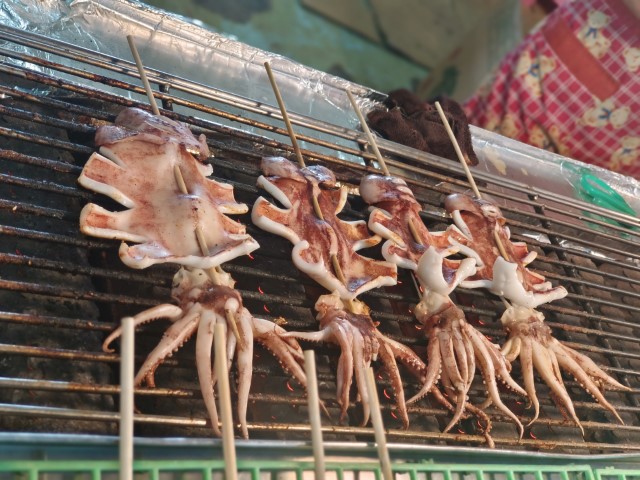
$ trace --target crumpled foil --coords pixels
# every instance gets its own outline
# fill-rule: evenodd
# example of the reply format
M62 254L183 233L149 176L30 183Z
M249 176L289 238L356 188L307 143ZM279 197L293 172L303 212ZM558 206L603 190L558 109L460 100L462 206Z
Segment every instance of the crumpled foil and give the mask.
M345 89L351 89L364 112L378 105L384 95L370 89L302 65L287 58L266 52L205 28L196 22L148 6L137 1L113 0L6 0L0 3L0 23L35 32L76 45L125 59L132 58L125 36L132 35L146 67L155 69L270 105L276 105L275 97L266 75L263 63L270 62L288 110L307 117L352 129L359 128L359 123L345 94ZM472 126L473 144L481 163L473 172L481 178L485 174L494 184L497 178L572 198L580 198L575 191L581 172L587 171L603 180L624 198L636 212L640 212L640 184L634 179L529 146ZM354 142L296 126L296 131L353 148L357 147ZM281 126L282 121L225 106L228 111ZM305 148L335 155L335 151L325 152L322 147L301 144ZM92 66L70 60L63 61L86 70ZM358 161L362 160L339 152L338 157ZM113 77L132 82L131 78L114 73ZM232 123L213 117L209 119L221 123ZM260 135L274 137L269 132L259 131ZM49 54L32 51L28 53L44 56ZM23 48L10 43L6 48ZM68 77L70 81L79 82L78 77ZM193 97L197 101L205 103L201 97Z
M288 111L334 124L343 127L354 128L359 124L344 91L349 88L358 99L361 109L366 110L372 105L371 96L382 98L381 94L343 79L309 68L282 56L266 52L205 28L193 22L134 1L116 0L9 0L0 4L0 23L45 35L51 38L124 59L132 59L126 36L132 35L145 67L181 77L269 105L276 105L275 97L264 68L264 61L270 63ZM281 126L282 120L268 118L231 107L227 111ZM57 58L53 60L91 71L94 67L72 60ZM46 53L27 49L12 44L4 46L49 59ZM355 148L355 142L328 136L325 139ZM79 78L57 72L50 72L69 81L82 82ZM295 132L323 137L302 127L297 127ZM112 78L133 82L131 78L113 72ZM128 92L129 97L144 101L143 97ZM262 136L274 136L267 132L259 131ZM205 103L201 97L192 97L198 102ZM228 123L219 118L215 118L215 122ZM319 147L307 146L317 151L322 151ZM101 84L102 90L112 90ZM342 158L350 157L341 153Z

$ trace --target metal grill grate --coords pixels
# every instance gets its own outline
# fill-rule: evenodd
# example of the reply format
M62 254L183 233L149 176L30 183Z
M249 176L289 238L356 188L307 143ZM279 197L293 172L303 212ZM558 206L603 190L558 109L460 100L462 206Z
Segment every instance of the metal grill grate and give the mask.
M110 123L124 106L144 106L134 64L128 62L1 26L0 69L0 376L0 429L5 430L113 434L116 428L117 354L102 353L100 343L121 317L167 301L174 267L157 265L143 272L127 270L117 258L117 243L84 237L78 232L78 212L87 201L105 201L77 186L76 180L93 147L93 135L98 125ZM638 401L640 366L640 336L634 319L640 308L640 254L637 250L639 220L522 185L479 174L480 190L497 199L509 221L514 238L525 241L540 254L532 266L555 284L563 284L571 292L566 299L541 308L556 337L592 358L632 391L606 393L626 423L618 426L571 378L566 383L587 433L582 439L578 429L562 419L542 382L536 383L542 405L541 417L518 442L515 428L492 409L494 443L500 448L540 450L574 453L640 450L640 410ZM205 133L214 156L214 176L234 185L237 199L252 205L259 193L255 186L260 156L275 154L289 155L292 151L275 108L157 71L149 71L149 80L161 86L163 106L181 112L164 114L189 124L195 133ZM266 318L286 317L289 328L316 330L311 307L320 290L291 265L289 244L252 227L248 216L242 219L261 246L252 259L239 259L226 267L235 277L248 309ZM157 373L157 389L137 389L136 434L147 436L209 436L194 367L193 345L187 344L174 358L164 363ZM283 372L267 352L258 348L249 414L251 438L287 439L308 437L303 392ZM436 231L447 223L441 204L444 194L468 188L457 165L427 154L381 140L380 147L391 158L388 165L404 176L425 207L424 222ZM365 142L361 133L292 114L293 124L304 128L305 158L328 165L343 183L357 185L374 158L360 148ZM484 441L471 420L463 423L455 433L440 434L450 414L426 401L409 408L411 427L402 431L380 383L385 420L391 441L455 445L481 445ZM425 341L409 310L417 301L410 278L401 272L402 285L363 296L384 333L424 353ZM504 307L484 292L462 290L456 297L471 322L498 344L504 336L496 321ZM334 372L337 350L330 346L317 347L321 395L337 419ZM349 424L328 426L326 437L346 441L372 438L372 429L359 427L359 406L351 406ZM150 325L137 336L137 359L140 363L162 335L162 325ZM365 218L365 206L354 193L345 212L351 218ZM507 405L526 419L531 413L517 398L505 392ZM472 400L485 398L478 378L470 394ZM91 65L102 73L88 73L81 65ZM414 393L419 386L407 384L407 392ZM519 379L517 361L513 378ZM239 124L239 129L219 122Z

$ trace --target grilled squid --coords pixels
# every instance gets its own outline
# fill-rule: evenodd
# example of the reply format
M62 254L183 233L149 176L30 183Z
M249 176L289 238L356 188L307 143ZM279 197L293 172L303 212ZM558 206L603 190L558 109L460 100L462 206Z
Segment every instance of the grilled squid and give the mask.
M277 206L262 196L257 200L252 211L252 220L258 227L285 238L293 244L292 261L299 269L332 293L320 297L316 303L320 325L320 332L291 332L286 335L310 341L325 341L338 345L341 351L338 367L337 396L343 419L349 404L349 392L354 374L364 412L364 423L368 421L370 408L363 375L370 363L378 357L382 362L394 391L397 409L404 424L408 426L408 417L401 378L395 359L405 364L414 375L421 379L424 364L413 351L380 333L368 313L368 307L356 299L358 295L377 287L395 284L397 272L395 264L362 256L357 253L360 249L378 244L381 237L370 234L364 221L347 221L337 218L347 200L347 188L337 186L334 174L323 166L299 167L288 160L278 157L269 157L262 160L261 168L264 174L258 180L258 184L283 206Z
M502 295L513 303L503 314L501 320L507 335L507 340L502 350L507 358L512 361L519 357L526 392L535 410L531 423L539 417L539 405L534 382L535 371L550 388L552 398L564 416L572 421L584 432L562 378L561 371L571 375L601 406L609 411L622 423L621 419L614 407L606 400L601 390L608 388L618 390L628 390L599 367L587 357L555 339L545 322L543 314L535 310L538 305L566 297L568 291L562 286L553 287L543 276L526 268L535 257L524 242L511 242L510 233L500 210L495 204L466 195L456 194L446 198L445 205L458 228L450 232L457 242L463 243L474 249L481 265L469 281L462 282L464 286L471 288L485 287L497 295ZM501 254L496 238L500 240L506 259Z
M496 346L489 341L466 321L463 311L454 304L449 295L457 286L476 273L476 259L472 257L454 261L448 257L460 252L464 246L451 242L447 232L431 233L420 218L421 207L404 181L395 177L371 175L362 180L360 190L363 199L373 207L369 220L370 228L387 240L381 249L386 259L414 272L423 288L423 298L414 310L415 317L424 327L428 343L427 348L428 366L424 384L419 392L409 402L414 401L429 393L434 393L438 399L437 384L441 384L454 401L455 408L453 418L444 431L450 430L462 417L469 404L468 395L476 370L480 370L490 399L504 413L513 420L522 436L522 426L518 419L500 400L497 384L501 381L514 392L523 395L527 394L510 376L510 365Z
M234 289L234 279L220 267L223 263L253 251L260 246L246 231L246 227L227 216L248 212L247 206L235 200L232 186L206 178L212 173L212 166L203 163L210 155L204 136L196 139L185 125L135 109L126 109L117 117L115 126L101 126L95 134L100 153L94 153L86 164L78 181L82 186L113 199L126 209L114 213L92 203L85 206L80 215L80 230L87 235L123 240L119 252L121 260L131 268L144 268L161 263L174 263L183 266L175 276L172 292L177 304L161 304L134 316L136 326L157 319L169 319L171 323L160 342L148 356L136 376L134 384L155 386L154 372L162 362L197 332L196 349L196 365L200 386L214 434L220 434L213 390L216 381L211 365L214 324L219 323L225 325L229 368L234 357L238 368L238 415L243 436L247 437L246 408L251 384L254 341L260 342L275 354L282 365L304 386L306 381L301 365L302 353L297 341L279 336L285 331L272 322L252 316L244 306L239 292ZM109 351L109 344L122 333L118 328L105 342L104 349Z

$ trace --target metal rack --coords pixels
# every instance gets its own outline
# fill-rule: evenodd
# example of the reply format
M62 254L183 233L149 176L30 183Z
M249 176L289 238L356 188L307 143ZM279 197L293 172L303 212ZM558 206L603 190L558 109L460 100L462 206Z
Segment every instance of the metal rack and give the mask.
M126 269L117 258L117 243L83 237L76 226L80 208L88 201L105 201L76 185L76 179L93 148L93 134L97 126L111 122L122 107L144 105L134 63L0 25L0 57L0 189L0 366L0 419L1 430L113 434L118 416L113 400L118 392L116 368L119 356L100 351L101 340L122 316L168 300L173 267L160 265L141 272ZM524 240L540 254L532 266L555 284L562 283L571 292L566 299L541 308L557 337L592 358L632 391L606 393L626 423L620 426L571 380L566 381L587 434L581 439L579 430L563 419L550 399L545 385L538 381L543 415L519 442L513 426L491 409L496 447L504 449L553 450L568 453L630 452L640 450L640 407L638 403L640 367L640 338L634 318L640 310L640 254L636 250L640 220L515 182L479 173L480 190L495 197L507 217L515 239ZM251 205L260 193L255 186L261 156L292 153L277 108L151 69L148 74L168 117L188 123L195 133L205 133L214 157L214 177L234 185L237 199ZM317 288L291 265L288 245L251 226L249 217L241 219L262 246L250 259L240 259L228 265L251 312L268 318L286 317L289 328L316 330L311 308ZM206 418L197 387L193 354L188 345L158 370L158 389L137 388L136 434L147 436L207 436ZM254 439L308 438L303 394L264 350L258 352L252 390L249 430ZM292 113L293 124L304 129L305 156L310 163L321 162L335 171L340 182L354 186L346 216L365 219L366 211L355 190L362 175L376 170L362 133ZM433 230L448 224L441 205L443 195L468 188L456 163L383 140L379 145L394 172L405 177L425 208L424 221ZM452 445L483 445L473 422L464 422L456 433L440 433L450 414L426 401L410 408L411 427L406 432L394 418L390 401L382 402L391 441ZM409 278L401 275L402 285L364 295L384 333L424 353L425 341L409 310L418 302ZM456 296L472 323L498 344L504 336L496 321L504 307L486 292L462 291ZM335 348L319 346L320 395L335 413ZM373 438L372 429L358 426L359 407L353 404L347 426L324 422L327 437L348 441ZM137 353L141 361L161 335L161 326L149 326L138 336ZM509 406L526 419L530 414L522 403L505 392ZM485 399L479 380L470 398ZM418 387L407 381L406 390L413 393ZM82 65L98 69L101 73L89 73ZM379 386L384 401L386 385Z

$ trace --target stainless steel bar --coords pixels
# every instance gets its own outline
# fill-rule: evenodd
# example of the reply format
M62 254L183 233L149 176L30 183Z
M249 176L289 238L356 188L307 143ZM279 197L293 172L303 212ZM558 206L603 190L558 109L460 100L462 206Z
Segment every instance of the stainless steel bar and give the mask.
M0 279L0 290L42 295L68 299L74 301L90 301L134 305L145 307L155 306L158 302L151 299L145 299L123 295L109 294L93 290L82 290L67 288L61 285L52 285L40 284L29 282L15 281Z
M2 159L18 163L47 169L64 174L73 174L78 176L82 169L81 167L60 161L37 157L13 151L13 150L0 149L0 159Z
M0 321L8 323L12 323L26 325L31 325L39 327L47 326L57 328L65 328L73 330L85 330L107 332L111 332L114 328L113 322L104 322L92 320L73 318L54 317L49 315L34 313L20 313L4 311L0 311Z
M58 40L49 38L30 32L24 32L0 25L0 38L66 58L99 67L109 71L121 73L136 78L140 78L134 63L129 61L65 43ZM221 90L153 69L146 68L147 75L151 82L160 85L169 84L173 88L186 93L194 95L265 116L282 119L278 108ZM349 140L356 141L359 137L358 132L348 129L307 117L291 112L292 122L296 125L309 128Z
M71 220L71 215L67 212L62 210L32 205L23 203L0 199L0 209L10 210L17 214L29 214L39 216L43 216L62 220L63 219Z
M25 120L44 125L58 128L70 131L74 131L86 133L90 133L95 131L95 127L78 123L55 118L37 113L38 112L27 111L16 108L6 106L0 104L0 113L9 117Z
M94 152L92 148L61 140L46 137L16 130L0 127L0 136L37 144L52 148L56 148L68 151L89 155Z
M17 345L0 343L0 353L6 355L21 355L56 359L86 361L93 361L111 363L119 362L119 358L117 355L100 352L90 352L79 350L72 350L48 348L32 346Z
M601 276L606 279L622 281L629 284L640 285L640 279L624 276L608 271L592 268L577 264L563 261L559 259L550 258L541 255L538 256L538 260L544 263L550 263L557 267L564 267L573 268L577 271ZM626 268L634 265L630 265L625 262L612 262L618 266L623 266ZM637 270L634 268L630 268L630 270ZM602 263L608 263L607 261Z
M8 404L0 404L0 414L65 419L108 422L117 422L119 417L118 413L34 406L20 406ZM596 451L619 451L632 452L640 450L640 445L632 443L611 444L596 442L576 442L564 440L550 440L522 439L517 444L522 448L547 450L565 448L573 450ZM481 445L485 443L483 436L466 434L422 432L409 432L404 430L390 429L387 433L390 438L416 442L446 441L455 444L459 443ZM208 428L206 419L177 417L143 414L135 414L134 419L137 424L154 424ZM249 422L248 427L250 432L283 432L308 434L310 426L303 424L275 423L259 423ZM368 436L373 436L373 429L364 427L334 426L324 426L322 431L326 434ZM514 439L502 437L493 437L497 446L514 446ZM585 428L592 428L592 422L584 422Z
M340 148L335 145L331 144L328 144L324 146L327 146L335 149L339 149ZM348 153L351 153L357 155L361 153L357 151L352 151ZM312 139L307 139L307 141L312 141ZM273 131L273 129L272 128L268 128L268 129ZM175 99L172 99L172 101L175 101ZM283 132L278 132L281 133ZM584 229L587 230L589 229ZM578 228L580 228L579 226ZM614 236L613 238L615 238ZM596 222L597 224L597 221Z
M167 279L151 273L136 273L130 270L119 270L86 266L79 263L71 263L24 255L17 255L4 253L0 252L0 264L4 264L43 269L74 274L88 275L94 277L108 278L113 280L143 283L159 286L167 286Z
M3 35L9 40L73 59L130 75L136 77L132 63L101 54L33 34L20 32L10 28L4 28ZM160 85L169 83L176 88L180 88L183 82L190 83L192 87L195 85L209 93L214 92L219 95L212 98L218 101L249 110L253 107L258 106L257 102L204 86L178 78L171 79L166 73L158 72L159 77L155 79ZM339 136L357 141L361 144L367 143L360 134L351 130L330 125L328 130L319 127L319 122L312 119L311 123L299 123L302 125ZM531 194L531 189L508 179L501 179L503 183L524 193ZM637 222L637 220L627 216L597 208L602 214L603 212L628 221ZM260 113L266 116L272 116L277 110L269 105L269 111L254 110L255 113ZM557 198L555 194L542 191L535 194L539 197ZM194 94L204 94L196 90L187 88L183 91ZM403 154L409 158L416 157L416 151ZM402 151L398 152L391 149L392 153L403 155ZM485 174L478 171L478 175L482 178ZM594 207L585 203L586 207ZM381 140L382 144L388 143ZM156 72L151 70L152 75Z
M0 173L0 183L27 188L34 190L40 190L46 192L69 196L87 200L93 197L89 192L82 191L75 187L70 187L48 181L29 179L3 173Z
M73 237L47 232L9 226L0 224L0 234L9 236L22 238L31 240L35 240L74 246L89 248L109 248L112 244L111 242L83 238L78 235L78 237Z
M286 152L290 149L282 143L235 129L198 119L166 113L173 118L186 120L208 134L212 132L233 136L232 146L212 135L208 142L221 152L222 160L216 160L216 169L228 170L232 177L236 174L256 176L260 152L253 153L244 146L237 144L243 142L256 143ZM579 233L594 232L586 226L576 226L569 221L547 218L547 213L553 211L569 218L597 224L606 228L607 222L591 219L578 211L565 211L560 208L554 210L542 203L541 197L533 199L513 200L523 207L523 212L511 206L504 209L506 214L525 214L532 224L519 220L511 222L516 230L543 233L600 251L600 242L595 246L589 238L575 243ZM154 294L163 295L166 290L168 299L168 282L171 274L168 269L158 270L158 276L152 279L143 279L144 275L107 269L100 269L32 257L0 253L0 265L11 265L87 275L91 277L113 279L151 284L156 286ZM551 305L542 309L549 315L548 323L554 330L585 335L597 335L602 338L634 345L640 341L631 334L605 329L603 333L598 329L556 321L555 315L570 315L579 319L596 320L606 327L637 328L633 322L616 318L608 319L591 311L581 311L574 307L566 308ZM574 265L568 260L557 260L541 256L544 261L545 275L552 280L560 281L569 286L597 288L605 294L635 298L640 297L636 291L616 285L599 286L594 280L584 279L576 275L559 273L558 269L574 267L581 272L597 274L606 279L625 280L624 276ZM78 292L64 292L64 288L57 289L47 284L30 283L8 280L3 277L0 286L1 291L51 296L62 299L90 300L99 304L110 302L126 305L132 305L128 296L105 294L99 290L87 289ZM0 69L8 73L85 96L91 96L93 102L104 102L113 105L141 105L136 102L81 85L3 64ZM576 249L568 249L563 245L548 245L541 242L529 242L547 252L573 252L583 258L594 259L596 265L605 262L620 268L640 269L623 259L630 257L623 249L635 243L629 239L621 239L611 232L628 232L624 227L616 227L598 238L607 242L611 256L621 257L604 259ZM410 180L411 185L427 188L432 192L443 194L451 190L445 185L428 186L428 181L443 182L463 188L466 182L436 173L426 172L424 165L434 160L429 157L408 151L406 158L412 163L408 165L397 160L398 167L421 176L420 180ZM79 246L90 249L105 248L113 250L116 242L91 240L55 235L9 226L0 226L0 233L6 233L9 237L20 238ZM296 283L312 284L306 279L271 271L265 272L256 267L234 264L224 267L235 274L244 276L243 282L282 282L289 285ZM302 293L291 296L283 295L279 292L262 294L255 291L240 290L247 302L263 303L270 306L279 305L310 309L313 302ZM630 376L635 381L640 375L640 371L634 370L633 365L640 357L632 351L626 357L622 347L603 348L577 342L567 343L578 350L629 359L633 362L630 368L604 367L609 371L617 374ZM94 196L78 189L51 184L41 188L35 181L5 175L0 177L0 182L11 186L72 196L80 195L84 200ZM0 312L0 320L23 325L56 325L65 328L74 328L79 325L75 319L54 318L51 322L36 315L21 313ZM68 173L79 174L79 168L62 163L0 150L0 158L24 164ZM487 298L485 292L472 292L461 290L461 294L478 301L478 306L463 306L465 312L492 319L500 314L501 306L495 299ZM19 202L12 198L1 205L5 210L16 206L21 208L21 213L42 214L58 221L62 214L73 218L74 213L39 206L24 202ZM365 172L374 170L330 156L309 151L311 157L330 165L349 168L347 175L352 182ZM449 443L472 442L470 434L448 436L437 432L420 432L411 429L405 438L417 439L426 438ZM76 128L73 122L66 120L59 122L57 118L41 115L35 123L85 134L90 133L93 127L87 126ZM586 294L571 294L570 301L604 302L596 304L616 307L627 312L637 312L638 308L622 304L622 298L594 299ZM366 298L413 304L417 301L417 296L412 293L410 299L397 291L371 293ZM80 111L73 104L56 100L16 94L16 100L38 103L44 106L54 106L61 108L68 104L70 113ZM415 323L411 313L400 315L386 311L373 311L374 319L395 322L388 325ZM63 359L76 360L73 355L67 357L62 349L60 354L14 346L19 350L9 354L16 355L31 355ZM394 331L388 336L423 348L426 338L416 329L416 339L407 338L406 333L399 335ZM23 105L4 108L0 104L0 113L10 118L27 119ZM29 381L25 379L0 379L0 387L29 389ZM233 180L223 179L236 187L237 191L254 196L259 192L254 186ZM437 204L424 215L427 221L448 223ZM538 422L539 428L567 428L566 422L546 417ZM65 386L45 379L31 385L35 388L64 391ZM503 333L496 322L479 329L483 334L502 339ZM430 409L422 407L411 407L410 414L415 415L429 411L446 419L450 414L442 409ZM608 423L588 422L584 424L591 431L606 431L615 427ZM333 372L324 374L325 388L326 396L333 399ZM581 411L594 411L600 408L596 403L575 401L575 406ZM250 155L246 165L224 158L226 153ZM97 388L105 394L112 392L113 386L107 385L84 387L80 384L70 384L72 388ZM217 111L194 103L183 102L184 106L216 115ZM98 109L90 117L112 122L113 116ZM310 311L307 319L295 323L307 329L316 329ZM129 91L138 91L138 87L127 83L107 80L107 84L121 86ZM524 448L544 448L549 445L562 445L546 439ZM640 409L637 405L618 405L621 412L637 413ZM102 323L97 327L86 326L85 330L107 331L110 327L109 323ZM358 133L345 128L344 135L353 135L353 141L363 144ZM515 445L515 440L498 436L498 445ZM180 102L179 97L165 93L158 95L161 99ZM323 347L320 351L334 357L338 350L333 347ZM557 448L584 448L588 450L595 447L585 447L581 440L574 445ZM252 393L251 400L261 402L271 398ZM286 396L275 398L274 403L294 403L298 400L288 401ZM347 213L350 218L364 218L362 212L352 211ZM116 67L132 77L137 77L119 62ZM156 299L141 298L141 304L153 305L157 303ZM259 128L264 123L248 119L246 124ZM566 237L559 229L571 229L578 233ZM552 402L546 397L542 402L545 409L552 409ZM269 369L258 366L255 373L272 374ZM525 212L529 208L542 207L542 213ZM167 389L163 394L154 391L149 395L173 396ZM637 432L640 427L631 424L625 431ZM475 398L484 393L474 387L471 392ZM568 389L578 389L576 382L566 382ZM437 203L439 199L419 198L426 203ZM77 71L63 66L61 71L73 74ZM226 98L228 106L237 100L230 96ZM501 424L506 420L497 415L494 421ZM251 111L253 101L248 101L245 111ZM368 155L352 149L361 158L367 158ZM175 367L178 362L168 361L167 368ZM183 425L184 419L177 418L175 425ZM180 89L164 78L174 91ZM176 397L182 395L183 390L174 391ZM526 191L530 193L528 189L520 190L515 186L513 192ZM193 361L191 354L187 353L185 359ZM253 111L265 116L272 116L268 113ZM268 424L264 424L264 432L271 428ZM348 435L346 427L346 431L338 431L338 434ZM46 63L42 66L54 66L54 62ZM259 233L256 229L250 227L251 233ZM540 227L537 222L550 222ZM266 130L280 132L270 126ZM478 435L478 444L485 440ZM637 387L631 394L638 395ZM491 193L491 184L485 188ZM384 410L389 411L390 407L385 404ZM13 89L0 88L16 93ZM215 93L224 97L225 92ZM31 141L25 137L19 139L25 141ZM608 444L609 449L618 448ZM330 141L325 146L334 146ZM336 403L329 402L333 409ZM97 57L90 57L99 61L103 61ZM506 198L510 198L508 194L501 194ZM75 60L83 61L78 55ZM386 383L382 382L382 386L386 388ZM154 334L159 332L152 328ZM498 308L492 310L491 305Z

